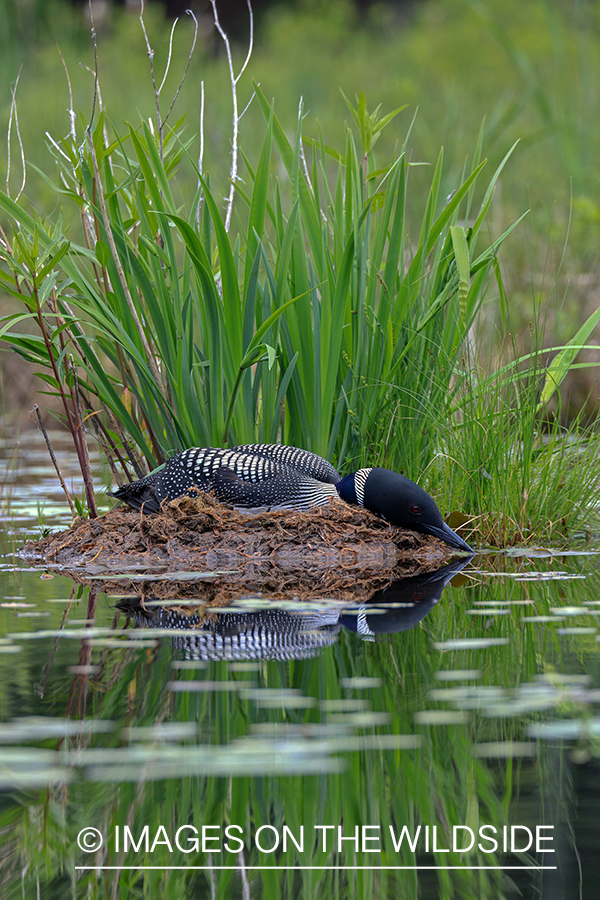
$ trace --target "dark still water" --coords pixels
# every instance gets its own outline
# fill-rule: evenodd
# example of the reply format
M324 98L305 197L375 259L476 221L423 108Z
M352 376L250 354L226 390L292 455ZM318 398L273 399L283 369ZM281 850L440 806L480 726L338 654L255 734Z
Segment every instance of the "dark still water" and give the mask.
M15 554L26 537L68 520L42 445L19 448L19 468L9 462L2 495L2 557L0 567L0 892L1 898L416 898L597 898L600 894L599 848L600 776L599 553L542 550L482 555L430 577L396 584L368 601L354 604L320 596L309 602L248 596L225 608L209 610L192 594L154 598L151 581L143 582L139 594L117 595L75 585L68 578Z

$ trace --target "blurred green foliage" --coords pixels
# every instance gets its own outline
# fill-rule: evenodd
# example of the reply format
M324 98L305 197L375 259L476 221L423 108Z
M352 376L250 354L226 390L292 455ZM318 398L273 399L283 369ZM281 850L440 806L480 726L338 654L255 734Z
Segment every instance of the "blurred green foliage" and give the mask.
M495 205L498 221L508 221L530 208L531 242L519 236L510 246L510 273L516 307L526 307L523 322L529 318L532 300L551 289L571 227L564 274L591 270L597 264L600 229L597 160L599 153L597 82L600 74L600 42L597 6L575 0L532 0L528 1L433 0L414 4L410 17L399 18L390 6L376 6L361 17L347 0L305 1L298 10L282 6L272 11L262 24L248 74L240 86L242 105L250 98L252 77L259 82L267 96L277 96L277 113L292 131L300 95L304 98L305 132L316 137L321 122L331 143L341 142L349 115L339 88L351 99L363 90L370 104L388 110L407 103L418 112L411 138L411 160L433 164L443 143L446 163L444 190L453 191L485 117L484 152L494 167L517 138L520 142L514 165L503 175L502 192ZM68 95L65 73L54 42L58 40L74 85L74 106L85 114L91 109L92 81L80 76L79 64L93 66L93 49L82 15L63 4L31 2L25 4L5 3L0 11L5 23L3 52L0 56L0 120L7 122L11 85L24 62L18 94L20 124L28 161L45 166L44 131L66 134ZM99 64L104 104L112 121L152 115L153 103L148 60L137 16L117 9L99 30ZM178 105L192 134L198 131L201 79L206 85L206 165L214 184L226 192L231 114L225 58L211 22L202 19L199 46ZM158 68L166 58L170 29L159 8L149 5L146 20ZM262 130L261 116L253 103L242 124L243 147L251 158L259 153ZM175 32L174 59L183 67L191 37L191 22L185 16ZM403 134L390 127L377 146L378 157L390 159ZM11 178L19 181L14 134ZM421 172L423 192L428 191L429 174ZM0 178L4 180L6 157L0 161ZM44 186L36 183L34 193L44 196ZM171 77L174 87L180 74L175 67ZM7 22L7 9L20 12ZM30 170L29 195L36 177Z
M487 117L485 150L501 156L517 136L521 139L520 164L506 185L517 207L542 202L552 188L551 203L568 201L571 177L575 195L584 194L598 183L592 165L598 154L598 137L593 128L598 101L592 86L597 82L600 45L597 14L594 5L553 0L500 0L494 3L442 0L416 4L411 19L398 20L390 6L377 6L361 19L347 0L320 2L307 1L297 10L283 6L271 12L259 36L248 75L260 82L266 95L276 94L281 115L288 115L290 127L296 128L293 112L302 94L307 114L306 128L315 130L317 120L327 124L327 133L341 138L348 113L339 91L340 86L349 98L363 90L372 105L381 102L385 110L407 103L420 109L413 135L414 157L431 162L442 143L457 172L462 169L466 148L473 146L482 118ZM41 129L65 130L66 80L54 42L58 40L72 75L78 63L93 64L92 46L82 20L62 4L32 2L15 6L30 10L31 22L21 18L8 30L12 54L2 60L0 95L5 113L10 97L9 82L15 79L21 54L25 64L18 96L28 158L39 161ZM109 116L115 120L131 115L131 109L150 115L153 104L146 51L136 15L116 10L99 34L100 76ZM226 95L227 77L223 58L209 22L203 21L201 46L180 102L194 130L198 119L200 78L206 80L209 168L222 161L229 131L229 107L218 99ZM169 25L152 5L145 13L157 61L167 53ZM184 16L175 36L175 59L184 62L191 24ZM79 93L75 105L84 109L91 103L91 83L71 78ZM384 157L391 154L391 132L383 137L379 150ZM251 137L253 117L250 112L245 139ZM242 87L250 97L251 78ZM33 38L43 33L47 39L39 43Z

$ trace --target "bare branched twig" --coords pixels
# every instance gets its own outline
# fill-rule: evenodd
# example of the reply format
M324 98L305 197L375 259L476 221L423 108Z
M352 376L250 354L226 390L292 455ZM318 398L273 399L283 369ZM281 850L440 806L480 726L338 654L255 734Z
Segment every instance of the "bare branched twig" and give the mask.
M198 21L192 10L186 10L186 14L190 15L194 22L194 35L184 71L167 112L163 119L160 107L160 96L168 76L171 64L174 34L179 18L175 19L172 26L169 41L169 48L167 61L161 83L157 88L154 66L154 51L151 46L144 21L144 0L141 0L139 17L150 63L151 76L155 100L160 156L162 161L164 146L164 127L176 103L187 75L197 40L198 30Z
M51 460L53 464L73 516L76 517L76 512L72 497L69 492L59 467L57 460L50 443L49 437L46 430L37 404L36 403L30 413L36 416L37 424L44 437Z
M249 103L242 113L238 115L238 107L237 86L240 79L248 65L253 51L253 12L250 0L246 0L249 13L249 42L248 51L244 62L239 72L235 75L230 41L219 20L216 4L216 0L210 0L213 11L214 24L222 39L225 46L229 69L233 106L232 129L232 160L230 174L230 190L227 205L225 228L228 232L232 216L238 167L238 141L240 120L248 108Z
M200 212L203 194L202 193L200 178L203 174L204 148L204 124L205 96L204 81L201 81L200 115L199 144L199 149L198 170L199 176L198 183L199 195L196 213L196 223L199 228L200 221Z
M92 0L88 0L88 5L90 21L91 34L94 50L94 70L92 74L94 75L94 88L92 108L88 128L88 132L91 132L94 119L99 85L98 74L97 43L97 39L94 22Z
M305 156L304 152L304 148L301 135L300 140L300 156L304 172L304 175L308 185L312 188L311 181ZM299 101L298 114L298 119L299 123L303 120L303 97L301 96Z
M7 142L7 163L6 186L6 193L10 196L9 186L11 165L11 138L13 120L18 141L20 152L22 171L22 180L20 188L15 199L18 200L24 190L26 181L26 170L24 152L18 119L18 111L16 101L16 94L23 66L21 64L14 84L11 88L11 95L12 95L8 127Z
M65 73L68 87L69 99L69 109L67 110L70 121L70 134L74 143L76 143L76 132L75 123L76 119L73 102L72 88L69 74L67 66L59 45L57 43L57 49L61 59Z

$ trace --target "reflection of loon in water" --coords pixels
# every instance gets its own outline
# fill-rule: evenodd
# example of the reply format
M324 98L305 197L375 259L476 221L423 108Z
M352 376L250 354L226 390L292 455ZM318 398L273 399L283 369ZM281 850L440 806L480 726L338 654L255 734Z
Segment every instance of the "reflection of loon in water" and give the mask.
M376 592L370 599L351 614L343 612L339 619L342 625L356 632L368 640L374 640L376 635L405 631L412 629L429 613L438 602L446 585L462 570L473 557L460 560L456 560L434 572L396 581L383 590Z
M354 631L368 640L374 640L376 635L408 630L415 627L438 602L445 586L473 557L454 561L435 572L395 582L385 589L375 593L371 600L351 610L332 607L319 610L287 610L274 607L248 612L230 611L226 608L210 608L210 618L206 614L206 607L201 607L201 612L190 612L168 606L144 607L137 598L124 598L116 606L133 618L137 625L181 630L182 634L173 637L173 645L189 660L286 660L306 658L316 655L321 649L334 643L342 626ZM183 598L180 605L185 606L186 602Z

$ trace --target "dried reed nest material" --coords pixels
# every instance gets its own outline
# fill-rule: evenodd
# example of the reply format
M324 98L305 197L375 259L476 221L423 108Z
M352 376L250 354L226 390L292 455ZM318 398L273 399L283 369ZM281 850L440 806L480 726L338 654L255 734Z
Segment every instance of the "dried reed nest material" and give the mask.
M140 589L141 582L156 596L174 596L178 584L184 596L202 595L216 602L231 600L247 591L299 596L331 595L342 598L347 591L354 597L362 585L369 594L390 581L440 568L454 552L437 539L392 527L368 511L335 501L309 511L266 511L247 513L227 508L203 492L198 498L183 497L164 505L160 514L146 516L121 505L95 520L76 520L69 529L26 544L23 554L40 556L44 562L81 582L102 580L104 590ZM213 573L227 570L227 574L202 576L201 572ZM113 577L119 573L127 575L127 579Z

